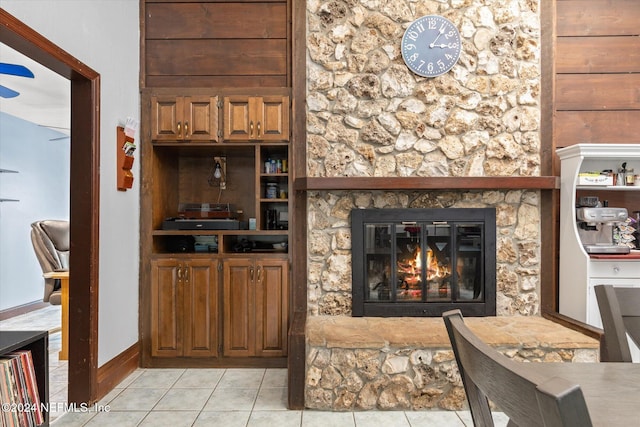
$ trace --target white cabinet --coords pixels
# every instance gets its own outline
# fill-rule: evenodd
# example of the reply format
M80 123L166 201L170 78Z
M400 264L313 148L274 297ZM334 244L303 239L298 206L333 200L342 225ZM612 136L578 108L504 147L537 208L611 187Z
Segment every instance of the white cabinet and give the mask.
M575 215L576 191L580 189L588 189L612 191L631 191L638 199L638 209L640 209L640 186L624 186L590 187L578 186L578 173L585 171L598 171L618 168L623 162L627 162L627 167L640 171L640 144L580 144L556 150L561 162L560 228L559 291L559 312L574 319L601 328L601 323L593 286L600 284L609 284L617 286L640 286L640 258L637 251L633 251L629 256L595 256L587 254L579 237Z

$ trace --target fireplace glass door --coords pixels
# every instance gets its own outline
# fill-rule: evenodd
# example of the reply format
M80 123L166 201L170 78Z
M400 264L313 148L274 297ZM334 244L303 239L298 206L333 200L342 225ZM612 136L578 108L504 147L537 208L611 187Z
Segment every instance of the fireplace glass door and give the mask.
M488 220L492 219L493 210L479 210L482 215L476 220L465 217L476 212L461 209L438 209L441 218L455 214L453 219L421 220L404 220L390 217L388 210L352 211L352 219L359 223L353 227L353 257L354 276L353 289L354 315L408 316L413 315L439 315L448 309L462 308L474 315L490 315L495 312L495 222L487 225ZM402 214L411 216L413 210L403 210ZM419 210L430 213L435 210ZM366 216L373 217L369 221Z
M428 302L481 301L484 297L482 292L483 276L481 260L483 223L462 223L434 222L426 223L404 222L400 224L366 224L366 243L365 301L369 302L382 301L409 302Z

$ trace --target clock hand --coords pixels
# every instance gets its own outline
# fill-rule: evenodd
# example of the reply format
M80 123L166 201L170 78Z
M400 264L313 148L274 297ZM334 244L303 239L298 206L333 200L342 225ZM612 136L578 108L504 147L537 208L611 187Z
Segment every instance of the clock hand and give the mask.
M434 48L436 46L435 44L436 42L439 38L445 31L445 27L444 24L443 24L440 29L438 34L436 38L429 46L430 48Z

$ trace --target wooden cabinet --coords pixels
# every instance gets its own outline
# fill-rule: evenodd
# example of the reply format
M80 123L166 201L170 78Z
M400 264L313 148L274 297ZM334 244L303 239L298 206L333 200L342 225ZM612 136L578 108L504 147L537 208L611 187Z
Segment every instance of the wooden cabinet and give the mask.
M161 258L153 260L151 264L151 311L152 315L151 330L152 356L177 357L217 357L218 272L217 268L218 260Z
M151 136L153 140L162 141L195 141L218 142L218 100L217 96L200 95L188 96L162 95L153 95L151 99Z
M223 137L225 141L289 141L289 97L277 95L269 96L252 96L236 95L224 97L223 110L224 132Z
M245 258L230 258L223 261L224 302L223 307L223 355L228 356L286 356L286 340L288 317L288 259L272 257L247 257Z
M292 204L291 197L289 122L289 88L180 88L156 88L143 90L141 125L141 303L142 367L273 366L284 362L287 349L289 235L288 213ZM233 133L232 140L221 141L224 127L243 130ZM223 165L221 176L215 177L216 161ZM224 104L216 100L227 100L227 113L223 114Z

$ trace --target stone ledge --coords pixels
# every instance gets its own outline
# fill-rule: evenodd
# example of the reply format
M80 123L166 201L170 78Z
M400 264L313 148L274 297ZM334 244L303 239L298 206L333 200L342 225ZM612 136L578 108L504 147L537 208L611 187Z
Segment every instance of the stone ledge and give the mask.
M407 317L387 318L332 316L308 316L306 324L307 345L318 347L356 349L354 348L381 349L388 347L442 348L451 347L443 320L439 317L423 318L411 318ZM485 342L494 347L506 347L580 349L599 349L599 341L539 316L510 316L508 317L466 317L465 322L474 333Z
M312 409L334 411L373 410L427 410L431 409L460 410L468 408L461 380L442 318L359 318L343 316L308 316L306 324L306 366L304 406ZM511 359L525 362L598 362L599 341L538 316L502 317L464 318L468 325L480 338Z

